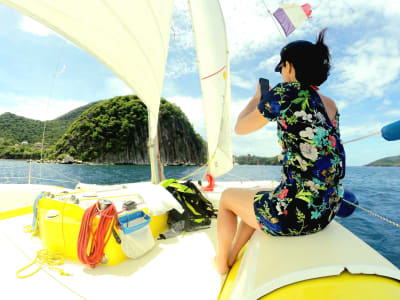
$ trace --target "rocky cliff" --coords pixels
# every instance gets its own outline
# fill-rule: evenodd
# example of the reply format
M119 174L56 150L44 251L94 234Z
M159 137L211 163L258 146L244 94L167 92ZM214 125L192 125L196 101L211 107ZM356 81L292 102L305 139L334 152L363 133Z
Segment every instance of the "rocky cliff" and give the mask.
M149 164L149 159L147 145L148 139L147 108L137 96L122 96L103 101L86 110L70 127L65 134L56 144L56 157L68 154L77 159L89 162L111 164L128 164L145 165ZM198 165L205 162L206 152L205 143L195 131L185 115L178 107L162 99L160 108L159 123L159 139L161 160L164 165Z

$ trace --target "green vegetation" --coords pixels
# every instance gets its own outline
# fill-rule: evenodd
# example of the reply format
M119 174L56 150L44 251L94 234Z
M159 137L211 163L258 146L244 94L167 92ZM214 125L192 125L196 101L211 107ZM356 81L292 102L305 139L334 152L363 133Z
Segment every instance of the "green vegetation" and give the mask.
M148 134L148 120L147 109L143 102L136 96L123 96L95 102L78 108L46 123L46 132L43 159L63 159L67 154L73 156L77 160L102 163L117 163L148 164L148 150L147 146ZM159 129L160 151L163 164L200 164L206 161L206 153L205 142L195 131L185 115L178 107L161 98L159 121ZM10 113L0 114L0 158L25 159L40 159L41 153L41 144L44 122L21 117Z
M400 154L399 156L385 157L387 158L380 159L376 161L372 162L366 165L369 166L400 166Z
M8 112L0 115L0 158L21 159L40 159L42 136L45 123L44 121L34 120L16 115ZM94 102L73 110L53 120L46 121L45 144L44 157L48 157L52 152L51 148L66 131L73 121L85 110L98 103L99 102Z
M71 125L68 130L57 143L55 147L54 157L58 158L62 155L68 154L79 160L103 163L119 163L148 164L147 144L148 134L148 118L147 109L143 102L136 96L121 96L99 102L82 113ZM192 163L202 163L205 158L204 142L199 135L195 133L192 126L180 109L173 104L161 98L159 120L160 151L163 163L183 164L188 161Z
M8 139L0 138L0 158L11 159L40 159L41 153L41 149L37 146L30 144L15 144L12 139ZM48 155L48 151L44 151L44 156Z
M249 154L246 156L235 156L234 159L235 162L241 165L279 165L281 164L278 159L278 156L272 157L261 157Z
M0 116L0 137L11 140L15 143L19 143L26 141L30 144L42 141L42 136L45 121L34 120L12 114L13 113L5 113ZM46 121L46 128L45 145L53 145L65 132L71 124L83 111L97 103L98 102L94 102L76 109L54 120Z

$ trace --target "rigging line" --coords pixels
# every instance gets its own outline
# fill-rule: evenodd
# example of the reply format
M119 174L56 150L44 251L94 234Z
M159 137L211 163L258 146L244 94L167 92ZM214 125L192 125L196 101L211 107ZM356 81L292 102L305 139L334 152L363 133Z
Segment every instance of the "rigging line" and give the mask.
M51 181L60 182L64 182L62 183L69 182L76 183L76 181L67 180L63 179L55 179L49 178L39 177L35 177L33 176L30 178L35 179L39 179L39 183L40 182L43 180Z
M400 224L397 223L380 215L362 207L356 204L345 199L343 199L343 201L356 207L384 221L398 228L400 228Z
M280 29L278 24L270 10L268 8L264 0L262 0L262 4L263 3L265 8L268 13L268 14L272 19L278 31L282 37L285 41L286 45L287 43L287 37L282 33L281 29Z
M50 272L45 269L42 269L42 271L46 273L48 275L62 286L76 295L82 299L88 299L86 298L70 287L61 280L60 280ZM5 238L18 250L19 250L21 254L25 256L28 260L32 259L32 257L26 253L25 249L24 249L17 244L10 236L5 233L2 233Z
M74 181L72 182L80 183L80 181L70 177L58 171L54 168L51 168L45 165L43 165L43 167L46 168L47 168L53 172L54 172L68 179ZM40 166L41 167L42 165Z
M345 144L356 141L364 139L371 136L377 135L381 133L381 131L377 131L377 132L372 133L361 137L350 140L343 142L343 144Z
M58 71L61 61L61 52L60 50L60 54L58 57L58 61L56 65L55 71L51 81L49 92L49 96L47 100L45 115L47 118L50 103L51 99L53 95L54 87L56 78L59 76ZM43 126L42 141L40 159L41 163L43 160L43 153L44 149L45 135L47 123L48 120L46 119L44 122ZM62 50L65 45L64 41L60 49ZM40 165L40 178L42 174L42 170Z

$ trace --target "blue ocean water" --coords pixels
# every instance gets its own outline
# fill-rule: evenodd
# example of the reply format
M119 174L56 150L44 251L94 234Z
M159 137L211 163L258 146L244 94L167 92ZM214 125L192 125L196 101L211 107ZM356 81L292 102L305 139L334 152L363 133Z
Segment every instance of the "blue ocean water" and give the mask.
M361 206L400 224L399 206L400 202L400 167L347 167L346 176L343 182L345 188L355 193ZM31 183L49 184L73 188L77 182L103 184L117 184L131 182L150 181L150 166L115 166L93 165L66 165L42 163L44 164L31 163ZM350 217L343 219L336 219L342 224L389 260L400 269L400 229L379 219L357 208ZM234 167L232 171L217 179L224 181L273 180L280 181L280 166L249 166L239 165ZM0 183L27 183L30 164L25 161L7 160L0 160ZM165 177L178 179L187 175L194 171L197 167L173 166L164 168ZM202 178L202 173L191 178L196 181Z

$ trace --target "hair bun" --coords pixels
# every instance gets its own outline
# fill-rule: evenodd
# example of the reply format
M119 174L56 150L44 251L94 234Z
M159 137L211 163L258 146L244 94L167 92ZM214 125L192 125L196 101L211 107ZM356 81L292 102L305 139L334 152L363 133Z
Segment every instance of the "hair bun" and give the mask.
M331 68L330 63L330 53L329 49L324 42L325 34L328 28L325 28L319 32L315 46L315 60L313 64L314 66L313 71L317 75L312 79L315 79L310 83L317 86L321 84L328 78L330 69Z

